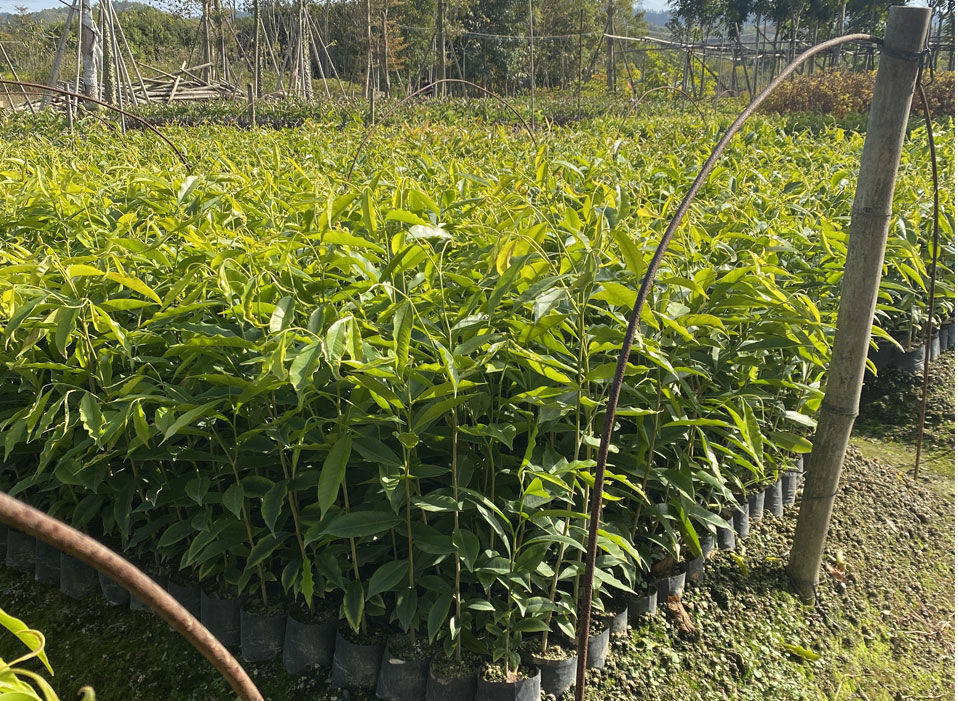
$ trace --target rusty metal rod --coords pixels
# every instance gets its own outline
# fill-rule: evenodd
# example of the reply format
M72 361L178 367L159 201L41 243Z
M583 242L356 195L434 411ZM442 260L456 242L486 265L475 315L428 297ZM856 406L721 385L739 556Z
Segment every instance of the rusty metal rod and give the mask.
M940 212L939 180L936 151L931 115L923 85L919 81L917 91L921 101L929 145L933 188L933 222L932 259L930 272L929 293L925 334L925 352L923 364L923 377L915 461L912 478L918 479L926 420L931 346L931 331L936 293L937 265L939 250L940 226L939 222Z
M219 672L243 701L265 701L263 696L237 660L206 628L167 592L148 576L129 562L91 537L5 493L0 490L0 521L18 530L35 537L88 564L123 586L149 606L172 627L190 642Z
M839 45L856 41L881 43L881 38L868 34L849 34L822 42L799 55L774 79L732 123L712 151L680 204L650 261L631 314L610 387L602 433L597 456L591 505L584 582L580 595L577 614L577 650L578 654L575 693L575 701L583 701L585 690L585 675L596 557L598 531L601 515L605 471L613 432L618 401L641 312L660 264L673 237L694 199L727 146L746 121L775 89L806 60L821 52Z
M188 170L190 165L185 156L173 142L146 120L121 108L85 95L60 88L28 82L15 80L0 79L0 85L15 85L41 92L53 92L75 98L81 99L110 109L143 125L160 137L175 153Z

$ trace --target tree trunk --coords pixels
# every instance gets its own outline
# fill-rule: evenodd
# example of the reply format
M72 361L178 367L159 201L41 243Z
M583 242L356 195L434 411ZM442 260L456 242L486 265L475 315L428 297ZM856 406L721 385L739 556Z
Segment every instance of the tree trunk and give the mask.
M93 19L89 0L81 0L81 22L83 27L81 41L83 95L99 99L100 95L99 74L99 67L102 61L102 52L100 32Z
M111 18L105 2L101 1L98 7L99 23L102 38L107 49L103 56L103 86L102 90L103 100L110 104L116 104L117 96L116 69L112 48L113 40L111 29Z

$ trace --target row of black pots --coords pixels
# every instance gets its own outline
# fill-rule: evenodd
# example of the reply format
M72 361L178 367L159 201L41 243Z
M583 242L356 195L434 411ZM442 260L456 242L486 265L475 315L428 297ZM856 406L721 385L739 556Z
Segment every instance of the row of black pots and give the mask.
M900 350L892 344L887 342L880 342L876 348L869 350L869 358L879 371L886 368L896 368L911 372L920 372L923 368L926 349L925 343L909 350ZM930 360L934 361L940 353L955 349L955 320L950 320L932 332L930 343ZM904 346L908 339L906 334L893 334L898 342Z
M749 522L761 520L765 513L775 517L783 517L785 508L794 504L800 480L804 470L804 461L802 456L797 456L792 468L781 472L779 480L749 495L746 500L733 509L726 528L719 528L716 535L719 548L723 550L735 550L736 539L746 539L749 533Z
M392 654L383 641L366 645L352 642L339 633L336 620L318 623L301 622L286 612L268 615L247 611L238 599L212 597L197 584L183 584L171 580L166 583L167 591L226 646L239 647L244 659L252 663L273 659L282 653L285 668L289 674L302 674L314 667L331 667L330 683L335 687L375 688L379 698L399 701L429 699L539 699L540 691L558 697L575 682L576 656L555 660L526 655L526 660L536 671L518 682L489 682L477 676L448 680L437 677L428 659L406 661ZM628 619L656 612L658 602L684 593L685 586L696 586L704 581L704 562L715 547L734 551L736 538L747 538L750 519L759 520L765 511L781 517L784 507L793 504L803 461L799 456L793 470L785 471L779 481L753 494L731 514L729 527L701 537L702 555L686 562L684 571L657 579L647 594L630 597L625 608L613 617L610 625L589 638L587 668L604 668L611 634L626 632ZM62 592L78 600L92 594L98 586L111 605L128 605L135 610L147 609L144 604L115 582L78 560L41 541L9 528L4 539L0 532L0 541L7 567L34 574L37 580L59 586Z
M760 520L766 513L775 517L783 517L785 508L794 503L799 482L803 469L803 458L798 455L792 468L782 472L777 481L749 495L745 501L733 508L726 527L717 529L715 536L708 534L700 537L702 554L685 562L684 570L655 579L652 593L630 599L630 618L646 613L654 613L658 602L666 602L670 596L682 597L686 586L700 586L704 580L704 564L715 547L721 550L734 551L737 539L746 539L749 533L749 521Z
M303 674L315 667L331 668L330 683L335 688L359 687L376 689L377 698L399 701L445 701L450 698L483 701L506 699L539 699L542 692L560 697L574 682L577 657L555 660L526 656L535 673L515 682L489 682L477 675L456 679L445 679L435 674L429 659L406 661L390 653L383 641L366 645L353 642L342 635L335 620L317 623L301 622L285 611L271 616L248 612L237 598L217 598L210 595L197 584L182 584L171 580L166 583L166 590L226 646L240 648L243 658L249 662L267 661L282 654L285 670L292 675ZM0 545L8 568L34 575L37 580L60 588L63 593L75 599L83 599L100 589L108 604L139 610L148 610L142 602L117 583L84 563L41 541L12 529L5 529L7 537L0 536ZM625 633L629 609L624 609L611 620L611 624L589 638L587 668L602 669L605 665L611 633Z

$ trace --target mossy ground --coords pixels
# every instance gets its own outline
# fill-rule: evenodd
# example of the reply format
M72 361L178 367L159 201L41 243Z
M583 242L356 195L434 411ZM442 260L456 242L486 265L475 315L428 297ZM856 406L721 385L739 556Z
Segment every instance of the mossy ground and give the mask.
M916 413L915 379L896 374L875 380L863 396L862 419L848 456L825 554L829 564L845 563L847 582L843 584L824 573L818 607L804 607L791 592L784 569L798 508L791 507L782 519L764 518L734 554L719 552L707 565L705 586L687 592L683 601L697 628L693 634L682 633L663 611L635 625L628 636L614 640L605 672L591 674L587 698L605 701L628 699L867 699L954 698L954 537L954 355L948 353L935 364L929 441L917 482L909 476L914 463L913 439ZM185 642L151 614L110 608L98 596L78 603L26 576L0 569L0 606L46 633L55 684L66 700L83 684L92 684L103 701L217 700L233 698L222 680ZM287 677L279 661L246 666L268 700L340 699L343 692L329 689L324 670L300 678ZM13 640L0 639L0 654L7 660L18 650ZM372 697L353 693L352 699ZM803 659L803 650L816 660Z

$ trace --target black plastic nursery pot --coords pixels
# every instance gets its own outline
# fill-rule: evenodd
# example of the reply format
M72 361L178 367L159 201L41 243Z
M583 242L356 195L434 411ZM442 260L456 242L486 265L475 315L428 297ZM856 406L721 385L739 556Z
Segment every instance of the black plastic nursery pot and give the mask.
M56 586L59 586L60 580L60 549L38 540L36 544L35 564L34 575L36 581Z
M666 602L669 596L677 596L681 598L685 588L686 573L684 571L674 575L655 579L658 602Z
M741 539L747 539L749 532L749 504L746 502L733 509L732 516L734 529L737 537Z
M629 598L628 605L628 614L630 619L634 620L641 616L649 614L650 615L655 614L657 610L657 591L654 589L646 594L636 595Z
M337 631L335 646L330 677L330 685L335 688L357 687L370 689L375 688L386 641L380 641L368 644L354 643L345 638L341 632Z
M422 701L425 696L430 664L430 656L422 659L404 659L392 652L390 643L387 643L381 662L376 687L376 697L385 701Z
M749 518L757 521L762 519L764 508L765 494L764 489L762 489L748 496Z
M603 669L606 663L609 646L610 634L610 629L607 625L598 633L592 635L588 638L586 668L590 669Z
M282 652L285 633L286 613L266 614L250 613L243 607L240 614L240 632L242 657L248 662L260 662L267 661L279 656Z
M700 586L704 580L704 557L700 556L686 561L686 568L685 579L686 585L691 587Z
M462 677L446 677L438 673L436 667L437 660L433 660L429 667L424 701L473 701L476 695L477 677L475 673Z
M707 560L711 555L715 548L716 539L714 535L710 533L707 533L699 537L701 552L702 550L702 557Z
M116 606L128 606L130 599L130 593L121 585L112 580L111 578L101 572L97 572L101 592L108 604Z
M572 652L570 657L558 659L545 658L531 653L527 656L530 662L539 669L541 677L540 684L541 692L558 698L574 685L576 679L577 655Z
M804 455L798 455L794 461L794 468L800 475L804 474L807 466L806 464L806 460Z
M923 346L918 347L905 352L898 356L896 366L902 370L911 373L918 373L923 371L924 359L924 355L925 351Z
M782 500L783 507L787 507L794 504L800 475L798 471L790 470L783 473L781 482Z
M96 570L85 563L65 553L61 553L60 566L60 591L71 598L78 600L85 598L100 588Z
M223 645L237 647L241 645L240 622L240 601L236 598L216 598L201 590L201 622Z
M315 667L331 667L335 644L337 624L335 620L319 623L306 623L296 620L292 614L287 614L283 647L283 656L284 666L288 674L300 675Z
M12 529L8 529L6 540L7 544L5 558L6 567L29 574L34 574L35 570L37 542L35 538Z
M475 701L539 701L541 694L541 671L537 669L534 674L514 682L492 682L484 680L480 674L477 682Z
M784 514L782 480L780 479L767 487L764 494L764 511L768 514L774 517L781 518Z
M720 550L734 551L736 546L736 531L731 516L727 521L727 527L717 529L716 536L717 545Z
M199 584L180 584L171 579L168 582L166 588L168 593L179 603L196 618L201 618L201 590Z
M942 352L952 350L955 346L955 321L952 319L943 323L941 329L941 348Z
M890 343L884 342L878 344L877 348L869 348L868 359L872 361L878 371L894 365L899 351Z
M610 633L614 636L626 635L628 631L628 627L629 613L628 604L625 604L613 611L613 615L610 621Z

